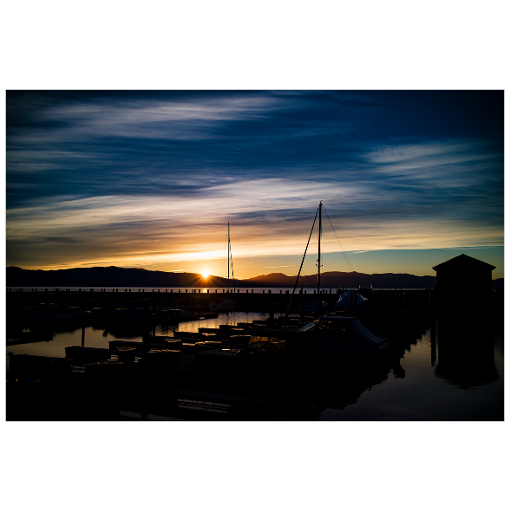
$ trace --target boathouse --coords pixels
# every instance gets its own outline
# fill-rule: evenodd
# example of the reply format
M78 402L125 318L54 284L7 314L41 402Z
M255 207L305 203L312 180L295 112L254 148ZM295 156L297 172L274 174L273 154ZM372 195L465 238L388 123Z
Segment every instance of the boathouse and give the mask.
M439 315L443 317L460 312L472 313L485 312L490 305L492 293L492 272L496 267L467 255L463 254L432 267L436 272L436 287L438 298Z

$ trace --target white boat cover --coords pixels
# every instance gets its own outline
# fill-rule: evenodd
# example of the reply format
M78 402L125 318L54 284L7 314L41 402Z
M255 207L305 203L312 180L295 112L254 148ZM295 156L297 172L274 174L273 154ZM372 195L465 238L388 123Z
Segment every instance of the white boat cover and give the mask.
M368 299L367 299L360 294L352 291L347 291L341 295L339 299L335 304L335 309L349 309L352 302L354 305L354 299L356 299L356 307L359 308L366 305L368 303Z

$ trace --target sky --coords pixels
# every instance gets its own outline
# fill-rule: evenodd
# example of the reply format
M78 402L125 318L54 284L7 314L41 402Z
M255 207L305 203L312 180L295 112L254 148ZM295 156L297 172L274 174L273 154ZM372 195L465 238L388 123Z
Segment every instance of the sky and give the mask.
M504 277L504 115L502 91L370 91L303 90L289 91L26 91L6 93L6 265L32 269L62 269L76 267L119 266L183 272L205 272L226 277L227 222L229 226L236 279L278 272L294 276L298 271L319 202L323 203L322 271L355 271L365 273L404 273L434 275L432 267L463 252L496 266L492 278ZM301 274L316 273L317 235L315 230Z

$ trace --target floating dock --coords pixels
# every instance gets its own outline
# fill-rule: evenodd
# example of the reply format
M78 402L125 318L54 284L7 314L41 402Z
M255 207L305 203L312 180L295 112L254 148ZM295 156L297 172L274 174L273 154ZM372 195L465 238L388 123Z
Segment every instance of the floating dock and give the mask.
M109 348L97 348L74 346L66 347L66 359L24 355L10 355L7 383L7 420L108 420L164 418L169 419L206 420L315 420L325 405L317 395L327 394L330 388L335 399L347 403L380 376L363 371L336 374L320 383L312 373L297 373L288 379L286 374L268 372L255 377L241 367L236 373L210 370L209 365L200 363L197 356L204 347L212 354L211 348L216 348L219 354L236 354L228 337L220 341L203 339L216 337L216 332L240 333L256 332L260 327L275 326L274 321L261 321L257 324L245 323L208 330L210 336L201 335L196 343L167 336L146 336L144 341L115 340L109 342ZM415 341L423 333L424 324L407 325L367 324L375 332L384 332L403 344ZM321 391L313 393L312 387L318 384Z

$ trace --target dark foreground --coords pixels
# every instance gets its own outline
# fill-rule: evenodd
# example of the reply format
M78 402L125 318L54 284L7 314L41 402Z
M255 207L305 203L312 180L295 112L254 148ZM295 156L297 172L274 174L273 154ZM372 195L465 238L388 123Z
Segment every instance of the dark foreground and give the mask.
M46 356L23 354L10 354L6 388L7 420L131 420L150 419L228 420L395 419L452 419L503 420L503 401L497 395L491 407L482 412L452 414L438 411L444 399L440 392L456 387L455 399L471 398L476 388L494 385L503 378L502 368L497 369L494 360L494 329L502 324L502 316L495 308L478 321L473 316L438 321L424 304L429 304L426 295L414 300L415 308L391 305L400 298L397 294L389 304L358 315L361 321L376 334L389 338L401 346L398 355L373 363L352 364L347 360L310 354L283 365L268 359L240 363L237 353L246 347L249 338L263 328L279 326L278 321L261 321L186 332L175 326L173 336L154 334L173 329L154 325L156 313L123 324L96 313L95 321L105 337L116 338L93 348L71 343L63 356ZM413 386L414 396L402 396L400 380L410 384L419 374L411 355L426 347L429 367L434 367L434 385L424 384ZM419 399L423 392L428 394L422 407L431 406L430 414L406 413L391 399L400 401L403 409L409 401ZM18 343L16 352L23 352L21 342L46 341L40 320L25 339L11 339ZM385 410L371 413L368 403L375 389ZM77 329L76 317L66 326L53 320L53 332ZM288 325L293 330L308 319L295 316ZM447 382L441 386L435 385L438 380ZM21 326L20 320L9 325ZM35 318L26 311L26 317Z

